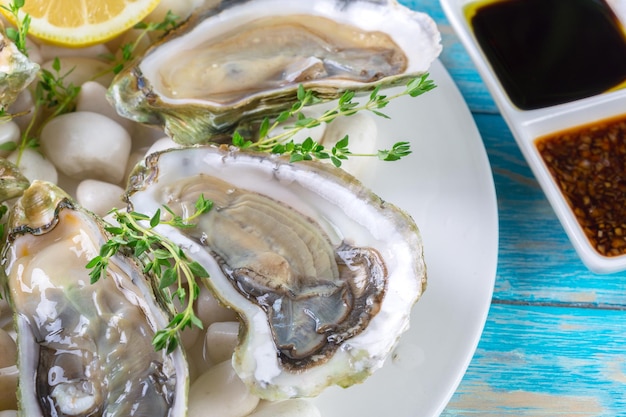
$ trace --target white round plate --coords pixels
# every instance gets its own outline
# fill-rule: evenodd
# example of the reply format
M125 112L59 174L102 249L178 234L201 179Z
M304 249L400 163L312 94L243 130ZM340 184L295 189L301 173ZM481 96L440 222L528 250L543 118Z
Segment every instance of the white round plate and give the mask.
M413 153L399 162L373 162L364 182L383 198L409 212L420 228L423 237L428 274L428 288L413 310L410 329L402 337L395 351L383 367L363 383L346 389L331 387L314 400L323 417L378 417L386 415L397 417L421 417L438 416L443 410L463 377L479 341L490 305L497 267L498 236L497 202L491 170L484 146L471 114L456 86L441 63L437 60L431 68L431 77L438 87L418 98L403 97L392 101L385 110L390 120L378 118L379 136L386 147L398 141L410 141Z

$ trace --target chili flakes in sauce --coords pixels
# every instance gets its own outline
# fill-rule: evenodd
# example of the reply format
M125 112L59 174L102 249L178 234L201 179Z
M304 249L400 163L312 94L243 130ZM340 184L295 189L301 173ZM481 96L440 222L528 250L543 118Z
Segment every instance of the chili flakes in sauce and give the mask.
M611 119L585 126L561 132L537 139L536 146L546 165L559 186L589 240L599 253L608 257L626 254L626 116L618 119Z

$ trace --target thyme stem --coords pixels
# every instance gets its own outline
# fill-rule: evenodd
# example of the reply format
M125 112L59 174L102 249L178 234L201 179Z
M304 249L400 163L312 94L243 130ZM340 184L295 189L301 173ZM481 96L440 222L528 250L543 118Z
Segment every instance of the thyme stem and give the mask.
M262 121L259 130L259 138L255 141L245 140L242 135L236 132L231 140L234 145L243 148L272 153L289 155L291 161L318 159L330 159L335 166L340 167L343 160L353 156L377 156L380 160L395 161L411 153L409 142L396 142L390 150L380 150L374 154L352 153L348 147L349 139L347 135L329 150L309 137L299 144L293 141L294 136L303 130L313 128L322 124L330 123L338 117L345 117L353 115L361 111L367 111L381 117L388 118L381 110L393 100L406 95L415 97L435 88L435 84L428 78L429 74L425 74L409 81L406 85L405 89L390 96L380 95L380 86L375 88L370 94L369 99L363 104L354 101L355 91L345 91L334 107L324 112L320 117L314 118L305 116L302 112L303 108L309 105L318 103L319 99L310 91L305 91L301 84L298 90L298 100L289 110L282 112L273 122L266 118ZM295 119L294 123L285 127L283 132L273 135L272 133L283 123L291 119Z
M152 343L156 350L166 349L170 353L179 346L179 332L188 327L203 327L201 320L196 316L193 307L199 293L198 279L207 278L208 274L202 266L189 258L178 245L158 232L155 228L160 225L167 225L173 227L195 227L192 222L212 208L212 203L200 196L196 203L195 212L184 220L165 205L164 209L172 215L171 220L162 220L160 209L151 217L135 212L122 212L118 210L113 211L118 224L105 227L112 237L102 246L99 255L90 260L86 266L90 271L92 284L105 277L110 258L121 252L136 258L143 264L143 272L157 281L159 289L169 302L177 298L183 306L181 310L176 312L167 327L157 330ZM149 222L148 226L143 224Z

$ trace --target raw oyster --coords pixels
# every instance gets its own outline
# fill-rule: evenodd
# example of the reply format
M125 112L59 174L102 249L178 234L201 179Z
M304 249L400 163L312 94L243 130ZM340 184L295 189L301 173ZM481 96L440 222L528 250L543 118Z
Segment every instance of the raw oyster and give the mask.
M111 259L106 277L91 285L86 263L99 252L106 238L99 220L90 213L77 207L61 190L49 183L34 181L10 212L8 237L3 256L4 287L14 309L19 351L19 402L23 415L30 417L45 416L157 416L180 417L186 414L187 372L186 360L180 348L168 355L164 351L156 352L151 344L155 330L168 324L168 314L158 302L155 293L133 260L119 256Z
M380 366L408 326L411 308L425 289L426 273L419 231L410 216L376 196L350 175L330 165L312 161L292 163L280 157L208 146L174 149L150 155L132 174L128 197L131 209L150 215L163 205L186 218L194 209L194 204L200 195L214 202L214 208L200 217L195 227L181 230L161 225L160 232L176 242L209 271L209 285L219 300L239 313L242 324L239 344L233 356L233 365L239 376L261 397L272 400L316 395L328 385L348 386L363 380Z
M433 20L425 14L413 11L392 0L224 0L218 6L196 14L152 48L140 59L117 76L109 89L109 99L121 115L143 123L162 126L177 143L188 144L210 141L213 135L231 132L239 122L255 119L287 109L296 101L299 83L325 100L336 99L346 90L370 90L376 85L397 85L426 72L441 50L440 35Z
M6 108L15 101L19 93L27 87L34 79L39 69L39 65L31 61L2 33L2 28L0 23L0 107Z

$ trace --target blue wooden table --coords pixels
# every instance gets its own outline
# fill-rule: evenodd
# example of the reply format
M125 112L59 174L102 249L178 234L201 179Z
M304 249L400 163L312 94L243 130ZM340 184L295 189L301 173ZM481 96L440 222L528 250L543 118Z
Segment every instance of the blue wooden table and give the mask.
M405 5L428 13L438 23L444 48L440 58L460 89L473 115L486 147L492 168L498 200L500 236L498 269L492 303L483 334L469 368L442 416L609 416L626 415L626 273L599 275L592 273L582 264L519 150L513 137L466 53L447 20L437 0L401 0Z

